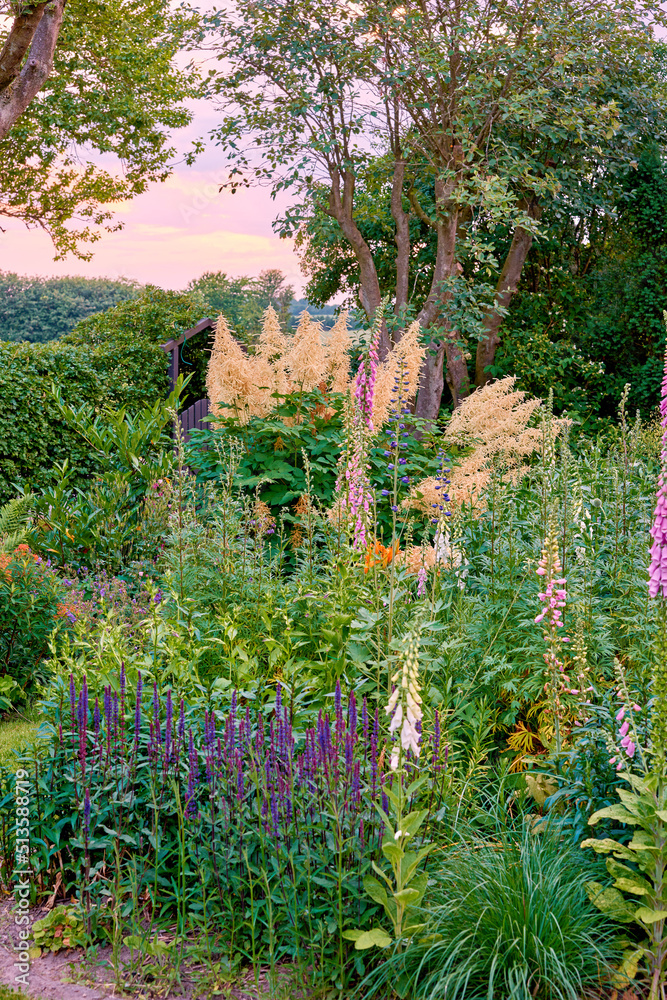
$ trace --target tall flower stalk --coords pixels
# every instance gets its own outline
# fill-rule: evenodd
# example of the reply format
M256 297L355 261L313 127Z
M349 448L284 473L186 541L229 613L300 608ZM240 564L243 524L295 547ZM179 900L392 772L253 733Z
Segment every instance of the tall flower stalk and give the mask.
M565 587L567 582L562 573L557 535L552 521L545 541L540 561L536 573L543 579L544 589L537 595L543 607L534 622L543 626L546 649L543 656L546 667L546 677L545 690L549 699L550 711L553 721L556 754L560 754L562 747L562 738L561 727L563 706L561 698L562 693L570 687L563 660L562 644L569 641L568 637L562 635L560 631L564 627L563 616L567 595Z

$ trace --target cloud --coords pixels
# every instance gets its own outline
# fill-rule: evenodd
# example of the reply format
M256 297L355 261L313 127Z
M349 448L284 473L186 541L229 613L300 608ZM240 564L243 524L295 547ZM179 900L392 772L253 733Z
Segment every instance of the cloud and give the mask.
M89 264L70 257L65 262L54 262L52 244L42 231L26 229L8 220L6 233L0 235L0 269L27 274L60 275L73 274L116 277L123 276L172 288L181 288L207 270L221 270L233 276L243 274L254 275L267 268L280 268L300 293L303 283L292 241L279 239L272 231L271 223L282 206L273 201L266 189L243 190L234 195L227 191L219 192L219 175L214 171L199 171L183 167L163 184L154 186L140 197L117 205L117 216L125 227L117 233L107 233L93 246L94 258Z

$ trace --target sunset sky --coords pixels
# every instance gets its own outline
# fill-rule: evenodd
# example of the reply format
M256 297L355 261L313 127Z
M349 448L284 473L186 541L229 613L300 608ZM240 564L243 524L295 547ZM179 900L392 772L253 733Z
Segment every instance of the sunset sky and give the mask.
M105 234L94 247L94 258L89 264L70 256L65 261L55 262L50 239L41 230L28 230L18 223L6 222L6 233L0 233L0 269L24 274L55 275L77 274L89 276L127 277L177 290L206 270L223 271L233 276L257 274L265 268L281 268L299 293L303 283L291 241L281 240L273 234L271 224L280 207L263 188L218 194L216 181L224 175L224 164L216 147L210 146L193 167L179 166L164 184L153 185L145 194L120 206L117 217L124 222L124 228L117 233ZM215 110L203 102L197 102L192 126L174 136L173 142L181 150L187 149L194 138L205 135L216 122Z

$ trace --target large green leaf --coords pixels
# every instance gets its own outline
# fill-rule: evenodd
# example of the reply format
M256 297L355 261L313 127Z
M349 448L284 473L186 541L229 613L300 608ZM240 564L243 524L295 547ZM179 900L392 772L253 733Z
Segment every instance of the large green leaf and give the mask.
M595 825L600 819L607 818L616 820L631 825L636 825L640 822L639 818L619 803L602 809L595 812L588 820L589 825Z
M634 922L635 917L635 905L628 902L619 891L610 887L605 887L596 881L586 882L585 888L589 898L594 905L612 919L624 923Z
M377 879L370 875L366 875L363 880L364 891L376 902L384 906L387 901L387 892Z
M388 948L391 945L392 939L388 933L380 928L374 928L368 931L354 930L344 931L342 936L348 940L353 940L355 943L355 950L365 950L372 947Z
M645 924L650 924L667 918L667 910L661 910L653 909L648 907L640 906L635 912L635 918L642 921Z

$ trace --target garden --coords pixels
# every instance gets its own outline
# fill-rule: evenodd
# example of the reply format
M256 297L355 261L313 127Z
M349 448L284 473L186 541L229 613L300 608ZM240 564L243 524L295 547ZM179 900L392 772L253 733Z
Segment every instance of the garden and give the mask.
M382 363L378 360L382 308L369 331L350 331L345 312L327 336L306 311L290 335L269 307L254 353L246 354L220 317L207 374L209 397L220 400L207 427L184 441L176 414L182 382L164 403L136 412L75 410L52 392L62 420L87 442L97 468L89 488L71 487L67 465L55 470L52 487L16 498L2 508L1 646L4 706L34 720L34 737L3 765L0 833L3 883L9 891L18 871L29 873L33 962L51 952L103 949L115 988L162 995L222 995L243 980L269 995L416 997L584 997L628 990L654 998L664 989L666 896L666 545L660 425L627 415L625 390L616 421L594 440L508 378L490 382L435 424L410 410L425 352L415 323Z

